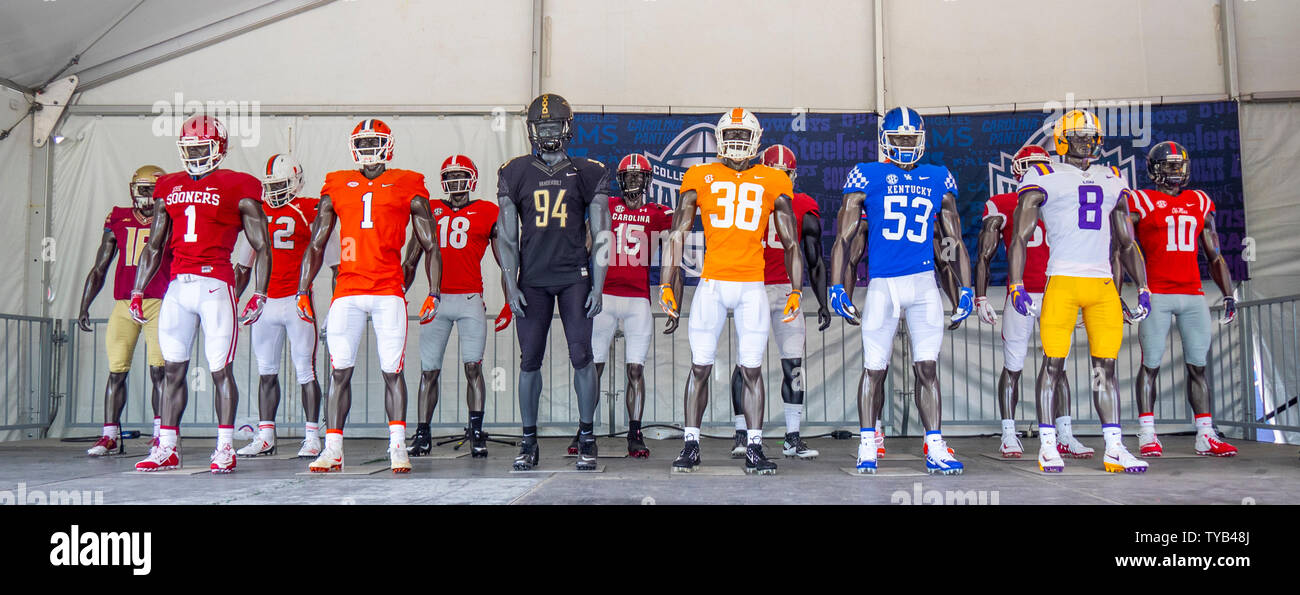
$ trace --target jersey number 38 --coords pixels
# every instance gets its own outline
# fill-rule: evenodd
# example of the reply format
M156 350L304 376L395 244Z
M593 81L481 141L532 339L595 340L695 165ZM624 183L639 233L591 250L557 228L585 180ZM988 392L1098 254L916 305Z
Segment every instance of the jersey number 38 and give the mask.
M737 183L729 181L714 181L709 188L717 200L717 205L723 209L722 213L710 213L710 224L714 229L734 227L746 231L756 231L760 223L763 205L762 198L764 190L762 185L750 182Z

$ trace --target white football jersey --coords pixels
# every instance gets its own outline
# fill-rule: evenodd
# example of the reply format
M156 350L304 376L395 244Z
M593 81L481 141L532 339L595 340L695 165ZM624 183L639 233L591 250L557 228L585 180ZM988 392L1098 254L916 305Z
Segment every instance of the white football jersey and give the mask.
M1110 246L1111 240L1110 213L1121 200L1126 201L1129 190L1127 182L1116 168L1094 163L1086 171L1065 163L1034 164L1023 176L1017 192L1032 188L1043 189L1047 197L1039 209L1039 217L1046 229L1047 243L1052 247L1046 272L1049 277L1055 275L1092 278L1110 278L1112 274L1110 263Z

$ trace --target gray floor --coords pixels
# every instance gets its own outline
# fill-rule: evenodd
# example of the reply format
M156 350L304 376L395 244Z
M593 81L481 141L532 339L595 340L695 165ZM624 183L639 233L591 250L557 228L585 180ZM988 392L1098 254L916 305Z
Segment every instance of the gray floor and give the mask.
M945 501L1009 504L1300 504L1300 465L1296 446L1238 442L1242 454L1230 460L1201 457L1155 459L1145 475L1103 474L1100 459L1068 461L1066 475L1041 475L1032 458L1009 463L983 456L997 453L997 438L953 438L949 442L967 467L964 476L926 476L916 438L889 438L879 477L852 476L842 469L852 467L857 440L812 440L822 456L809 462L780 459L777 476L751 477L738 472L743 462L729 459L730 441L705 439L701 472L674 475L669 468L680 441L650 441L651 459L601 458L602 473L552 472L572 469L572 459L562 457L568 439L542 440L542 473L520 474L509 471L515 449L492 443L490 458L415 458L411 474L397 477L385 470L372 475L304 476L308 461L293 459L239 459L237 472L229 475L150 475L130 472L146 442L130 440L128 455L92 459L83 455L91 443L65 443L53 440L0 443L0 503L18 498L59 500L75 493L106 504L391 504L414 503L479 504L878 504ZM386 464L384 440L350 440L344 447L350 471ZM182 444L186 464L206 469L213 440L192 438ZM1191 453L1192 437L1164 437L1167 454ZM601 438L602 454L622 455L625 442L620 438ZM435 456L451 457L451 445L434 449ZM1083 442L1100 449L1100 437L1086 437ZM297 451L297 442L283 444L289 455ZM770 450L780 442L768 440ZM1025 447L1037 449L1031 439ZM1132 436L1125 439L1135 449Z

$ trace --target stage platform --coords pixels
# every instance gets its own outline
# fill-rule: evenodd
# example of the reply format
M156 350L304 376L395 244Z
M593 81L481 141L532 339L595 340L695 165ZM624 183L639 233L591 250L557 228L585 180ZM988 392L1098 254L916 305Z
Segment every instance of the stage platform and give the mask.
M388 472L384 440L353 439L345 442L346 475L304 476L309 460L292 458L298 441L284 441L278 457L239 460L237 471L226 476L205 473L215 440L189 437L183 443L184 466L180 473L148 474L133 472L133 465L145 455L146 440L128 440L127 455L93 458L83 455L90 443L43 440L0 443L0 499L23 497L57 500L75 492L106 504L823 504L880 504L924 502L1022 504L1300 504L1300 463L1296 446L1234 441L1241 451L1236 458L1176 457L1149 459L1151 470L1141 475L1101 473L1101 459L1067 460L1067 473L1056 475L1039 474L1033 457L1011 462L997 460L998 438L953 438L949 442L967 468L962 476L927 476L920 455L920 438L890 438L879 476L852 475L857 440L810 439L808 443L822 454L815 460L793 460L780 457L779 439L767 441L768 453L780 465L776 476L748 476L741 472L743 461L729 458L730 440L704 439L702 470L688 474L671 473L670 464L680 448L680 440L649 441L650 459L601 458L598 472L576 472L565 454L568 438L542 438L540 472L521 474L510 471L515 448L490 443L490 457L476 460L446 446L434 449L434 457L413 458L414 471L404 476ZM1192 436L1162 437L1169 455L1192 453ZM601 454L624 454L623 438L600 438ZM1083 437L1085 444L1101 450L1101 437ZM1129 435L1125 444L1136 450L1136 441ZM1036 449L1037 441L1027 440L1026 449Z

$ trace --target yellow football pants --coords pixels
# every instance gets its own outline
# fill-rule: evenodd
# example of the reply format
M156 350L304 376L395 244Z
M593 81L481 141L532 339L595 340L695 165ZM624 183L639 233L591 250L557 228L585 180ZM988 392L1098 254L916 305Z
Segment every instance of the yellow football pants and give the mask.
M129 371L140 332L143 326L147 349L147 358L150 366L159 367L165 365L159 344L158 333L158 321L162 299L144 299L143 310L148 321L143 325L138 324L131 318L129 310L130 300L117 300L108 320L106 336L106 350L110 372L117 373Z
M1068 355L1079 309L1083 309L1083 316L1091 356L1101 358L1116 358L1122 345L1123 327L1123 312L1118 293L1112 279L1054 276L1049 279L1045 292L1039 321L1041 342L1046 357L1063 358Z

